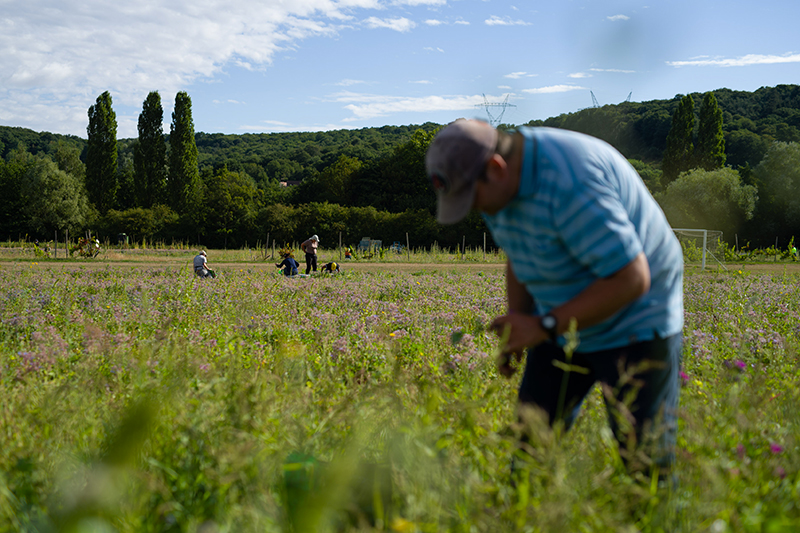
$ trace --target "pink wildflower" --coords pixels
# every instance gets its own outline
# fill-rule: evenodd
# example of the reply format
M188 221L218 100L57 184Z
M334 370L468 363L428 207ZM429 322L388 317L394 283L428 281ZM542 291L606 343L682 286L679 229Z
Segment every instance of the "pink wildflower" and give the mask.
M736 448L737 456L738 456L740 460L745 458L746 452L745 448L743 444L739 443Z

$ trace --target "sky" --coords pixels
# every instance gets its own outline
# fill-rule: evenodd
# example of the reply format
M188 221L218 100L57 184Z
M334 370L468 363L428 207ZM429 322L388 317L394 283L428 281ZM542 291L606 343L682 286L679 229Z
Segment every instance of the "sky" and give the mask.
M655 100L724 88L747 91L784 84L800 84L800 3L796 0L647 0L643 1L609 0L249 0L134 0L128 3L105 0L0 0L0 125L86 137L88 109L105 90L111 92L120 139L136 137L138 117L149 91L158 91L163 102L165 134L169 129L176 92L188 92L196 132L237 134L329 130L449 122L461 116L516 125L598 105Z

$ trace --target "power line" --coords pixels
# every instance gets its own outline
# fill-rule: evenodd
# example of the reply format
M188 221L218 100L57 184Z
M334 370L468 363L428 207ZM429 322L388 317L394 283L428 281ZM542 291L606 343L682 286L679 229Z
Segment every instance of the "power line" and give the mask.
M509 96L507 93L503 102L489 102L483 93L484 103L475 105L476 108L480 107L484 108L489 118L489 123L494 126L500 123L507 107L517 107L513 104L509 104L508 101ZM496 117L491 113L490 108L493 107L500 107L501 109L500 114Z

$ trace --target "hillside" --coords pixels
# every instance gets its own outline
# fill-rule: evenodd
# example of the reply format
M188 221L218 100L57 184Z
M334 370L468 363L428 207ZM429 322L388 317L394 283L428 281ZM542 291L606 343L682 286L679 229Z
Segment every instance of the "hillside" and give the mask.
M408 140L417 128L430 133L438 124L426 123L421 125L396 126L303 133L229 134L196 132L200 168L218 169L225 165L229 170L248 174L260 188L277 181L301 181L316 175L343 155L355 158L367 163L385 157L397 146ZM775 87L763 87L754 92L734 91L725 88L714 91L724 116L727 164L735 168L757 166L772 141L800 142L800 85L780 85ZM587 133L604 139L619 149L626 157L656 164L660 163L673 113L683 95L676 95L673 99L641 102L625 102L584 109L544 120L528 121L525 125L558 127ZM41 132L15 127L0 126L0 154L4 157L21 142L30 153L54 153L56 144L61 141L83 148L87 142L81 137ZM120 165L129 157L135 139L119 139ZM704 94L694 92L695 110L697 114ZM517 125L501 125L507 129Z

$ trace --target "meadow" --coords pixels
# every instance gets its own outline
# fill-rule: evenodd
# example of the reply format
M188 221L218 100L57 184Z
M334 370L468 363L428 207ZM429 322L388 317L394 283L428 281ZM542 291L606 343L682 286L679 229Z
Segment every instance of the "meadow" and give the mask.
M538 427L541 442L535 460L518 465L521 474L512 482L509 466L516 447L515 398L519 376L506 381L493 366L497 340L485 327L504 307L503 269L474 260L471 269L422 260L415 268L361 268L345 263L341 274L298 279L282 278L271 266L209 252L209 263L219 259L219 276L212 281L194 278L187 267L191 251L172 259L161 257L127 263L18 259L0 264L0 531L199 531L392 531L401 532L594 531L776 532L800 530L800 374L797 363L800 346L800 275L780 267L765 273L741 265L722 272L688 273L685 283L686 319L676 488L669 490L626 472L607 426L600 390L592 392L576 425L565 435Z

